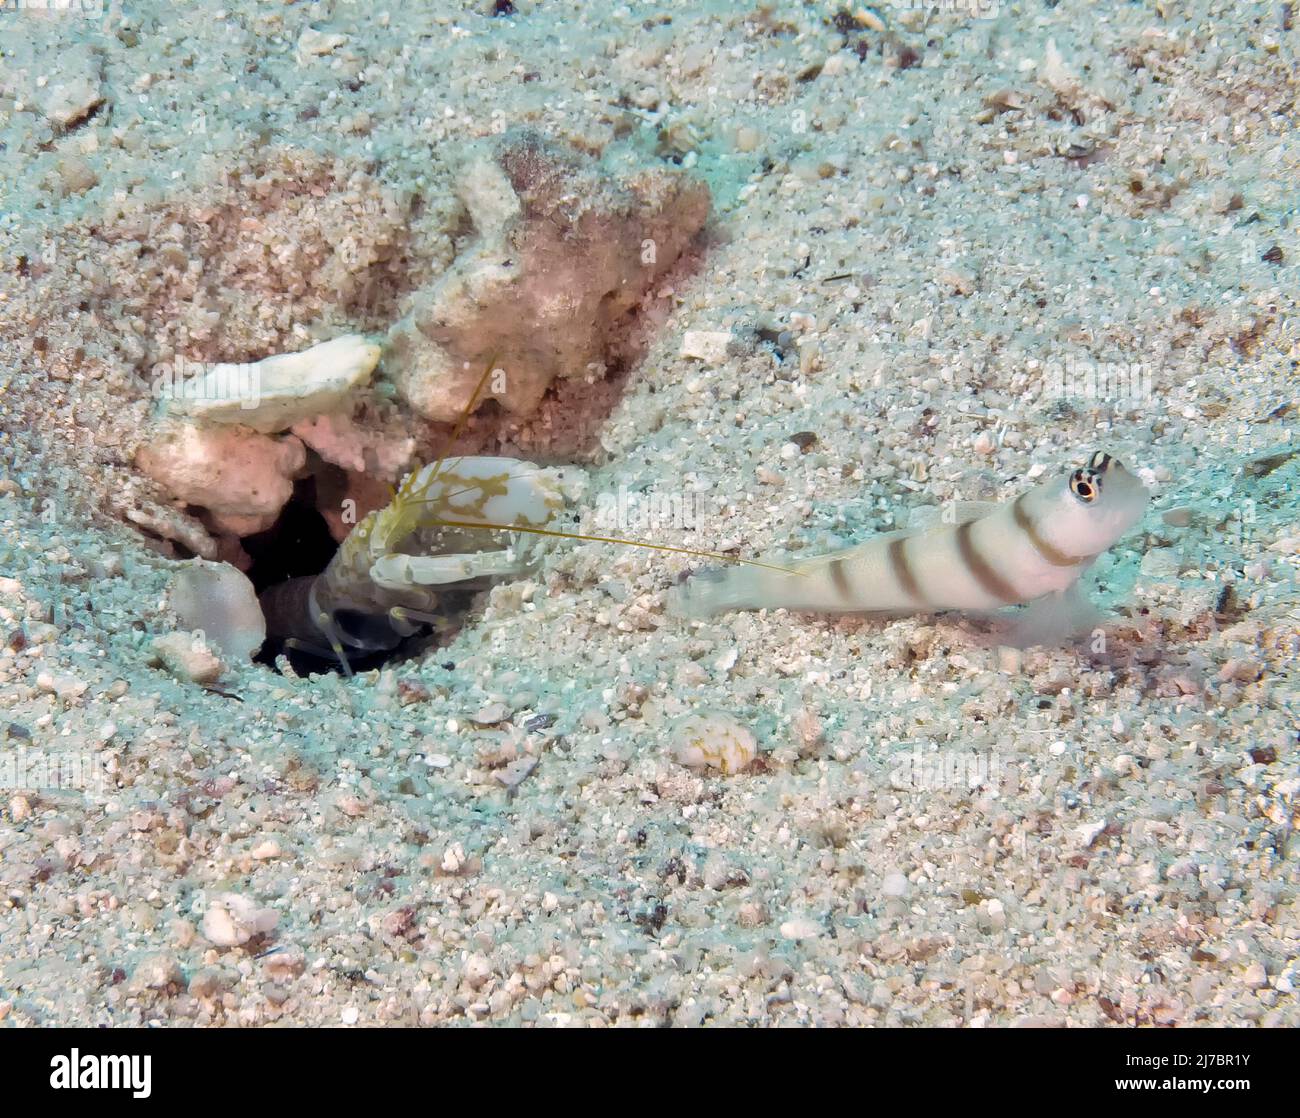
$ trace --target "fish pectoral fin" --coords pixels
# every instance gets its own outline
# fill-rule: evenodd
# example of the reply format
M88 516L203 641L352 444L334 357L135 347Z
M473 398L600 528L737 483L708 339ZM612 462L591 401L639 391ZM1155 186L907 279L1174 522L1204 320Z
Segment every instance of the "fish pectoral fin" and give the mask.
M1005 644L1021 649L1036 646L1060 646L1095 629L1104 622L1105 616L1087 596L1078 581L1064 591L1047 595L1031 602L1022 610L1006 618L1006 631L999 635Z

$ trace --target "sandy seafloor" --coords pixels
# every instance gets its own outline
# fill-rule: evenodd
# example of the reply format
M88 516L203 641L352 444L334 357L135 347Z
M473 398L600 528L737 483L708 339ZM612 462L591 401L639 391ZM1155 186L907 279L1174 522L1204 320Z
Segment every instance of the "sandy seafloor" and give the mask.
M481 3L149 3L87 17L0 10L0 756L90 755L106 776L95 788L7 787L0 799L0 1022L6 1025L590 1025L1298 1025L1297 766L1296 262L1296 31L1287 4L1182 2L879 6L864 20L819 3L529 3L498 19ZM769 611L685 623L664 615L664 592L693 560L604 544L555 542L531 577L493 588L444 648L350 680L231 665L215 693L150 664L150 641L177 626L163 594L175 564L157 529L168 502L130 463L153 404L139 370L153 338L200 361L264 356L392 317L296 270L294 238L321 234L278 210L301 177L423 195L419 229L387 265L400 290L429 281L456 253L455 153L502 125L528 124L594 154L616 141L685 167L714 193L708 232L628 324L638 358L611 383L567 388L566 407L496 433L505 451L583 467L588 493L700 494L695 526L631 525L661 542L748 555L850 542L952 498L1004 498L1104 447L1140 474L1154 495L1147 517L1086 576L1108 617L1105 639L1016 652L992 646L968 617L828 618ZM250 159L280 184L246 200L250 218L278 225L283 269L240 271L236 243L180 244L171 231L230 187ZM761 757L739 775L700 775L672 759L675 721L692 710L719 710L754 733ZM1054 393L1050 373L1090 362L1143 370L1150 392ZM178 274L238 275L247 297L189 310L174 296ZM214 943L204 913L243 897L259 931L241 946ZM103 102L74 124L53 123L48 92L90 75ZM680 355L686 330L732 331L742 343L713 363ZM329 220L364 241L377 212L344 195ZM540 763L513 791L497 779L504 761L530 754ZM322 54L300 48L307 28L342 37ZM970 789L960 776L993 764L1000 780Z

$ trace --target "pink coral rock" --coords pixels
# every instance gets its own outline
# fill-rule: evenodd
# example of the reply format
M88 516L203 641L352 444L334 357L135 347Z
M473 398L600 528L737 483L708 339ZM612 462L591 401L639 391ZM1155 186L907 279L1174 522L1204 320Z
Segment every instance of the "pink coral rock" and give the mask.
M305 446L294 436L274 438L241 426L203 427L187 421L165 420L147 443L136 452L135 464L179 502L208 509L215 529L242 537L271 527L292 494L294 477L305 467Z
M555 378L602 375L604 362L628 314L678 258L706 222L710 204L708 188L677 169L660 164L615 171L612 157L596 163L525 130L506 134L466 166L459 190L480 237L433 286L417 293L388 338L385 366L408 405L426 418L451 423L463 413L488 361L503 372L489 380L482 399L495 398L509 413L529 415Z

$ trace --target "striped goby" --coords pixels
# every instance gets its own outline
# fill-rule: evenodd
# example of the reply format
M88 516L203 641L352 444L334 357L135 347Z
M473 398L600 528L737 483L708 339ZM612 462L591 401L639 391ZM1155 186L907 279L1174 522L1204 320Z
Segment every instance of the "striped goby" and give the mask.
M789 573L755 565L701 571L671 593L669 611L684 617L706 617L726 610L776 608L822 612L882 612L900 614L940 610L985 610L1027 602L1069 590L1098 554L1110 547L1142 517L1149 494L1138 479L1112 456L1098 451L1083 468L1052 479L981 516L923 530L905 530L876 536L854 547L803 560L764 560L781 564Z

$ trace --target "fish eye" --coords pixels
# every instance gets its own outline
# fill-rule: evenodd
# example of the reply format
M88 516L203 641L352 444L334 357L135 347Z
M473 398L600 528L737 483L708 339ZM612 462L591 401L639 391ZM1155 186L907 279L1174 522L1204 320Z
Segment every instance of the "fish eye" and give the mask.
M1082 470L1076 470L1070 477L1070 491L1083 503L1092 503L1096 498L1099 488L1091 474Z
M1090 469L1100 472L1105 470L1109 465L1112 460L1110 455L1104 452L1098 451L1091 458L1088 464Z

